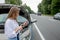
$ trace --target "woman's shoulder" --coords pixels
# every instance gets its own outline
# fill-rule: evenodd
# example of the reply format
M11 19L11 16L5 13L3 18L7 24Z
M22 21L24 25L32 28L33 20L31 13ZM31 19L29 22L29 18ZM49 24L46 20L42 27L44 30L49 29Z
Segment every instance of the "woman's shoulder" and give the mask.
M10 19L7 19L6 22L9 23L10 21L10 23L14 21Z

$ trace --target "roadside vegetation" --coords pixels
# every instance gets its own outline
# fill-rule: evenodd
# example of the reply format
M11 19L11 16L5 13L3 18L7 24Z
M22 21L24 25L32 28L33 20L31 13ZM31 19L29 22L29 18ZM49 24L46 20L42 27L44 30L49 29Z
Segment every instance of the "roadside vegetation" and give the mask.
M45 15L53 15L59 12L60 12L60 0L42 0L42 1L38 6L38 12L40 12Z

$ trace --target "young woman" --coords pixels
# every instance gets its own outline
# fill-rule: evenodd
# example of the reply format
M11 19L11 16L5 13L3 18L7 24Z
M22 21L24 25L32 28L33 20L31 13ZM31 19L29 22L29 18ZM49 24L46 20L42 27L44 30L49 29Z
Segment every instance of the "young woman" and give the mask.
M27 22L24 22L23 25L20 25L20 26L18 25L17 18L19 16L19 11L21 10L18 7L12 7L9 12L6 22L5 22L5 34L8 37L8 40L20 40L18 38L19 35L18 35L21 30L23 30L23 27L28 25L28 24ZM17 35L18 35L18 36Z

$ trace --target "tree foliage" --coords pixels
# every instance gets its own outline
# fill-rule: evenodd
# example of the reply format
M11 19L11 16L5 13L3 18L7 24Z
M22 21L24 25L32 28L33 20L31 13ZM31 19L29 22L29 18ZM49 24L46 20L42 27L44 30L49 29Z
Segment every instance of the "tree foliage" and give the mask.
M26 13L26 11L31 14L32 13L34 13L33 9L32 11L30 7L25 4L22 6L22 10L23 8Z
M44 14L49 14L53 15L57 13L58 12L60 12L60 0L42 0L42 1L38 6L38 12L42 12Z
M20 5L22 4L22 1L20 0L5 0L6 5L7 4L11 4Z

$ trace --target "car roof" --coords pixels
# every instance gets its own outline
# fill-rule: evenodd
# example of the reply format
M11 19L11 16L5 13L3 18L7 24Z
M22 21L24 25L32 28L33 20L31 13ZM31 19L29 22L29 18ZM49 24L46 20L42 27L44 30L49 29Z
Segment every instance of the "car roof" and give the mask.
M56 13L59 14L60 14L60 13Z
M7 4L0 4L0 8L9 8L14 6L21 7L19 5Z

